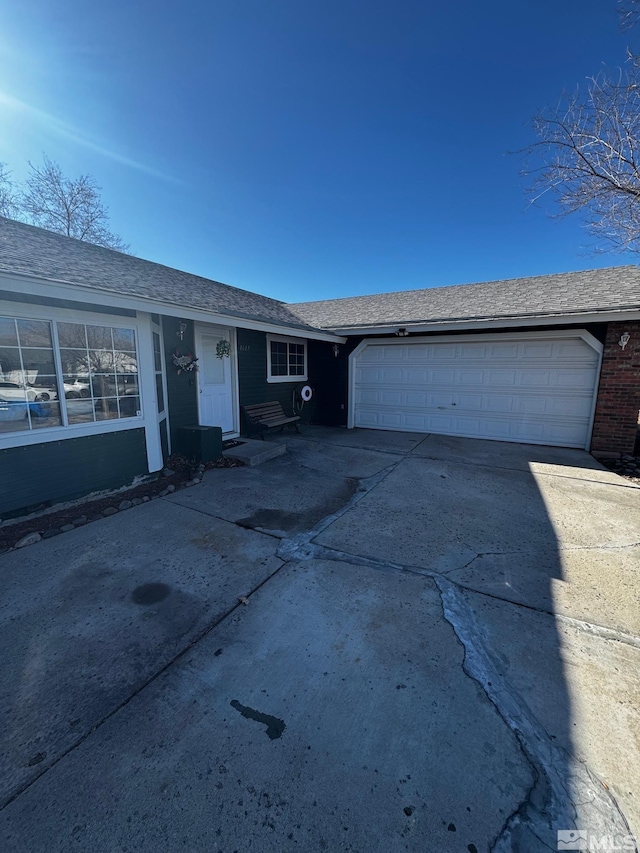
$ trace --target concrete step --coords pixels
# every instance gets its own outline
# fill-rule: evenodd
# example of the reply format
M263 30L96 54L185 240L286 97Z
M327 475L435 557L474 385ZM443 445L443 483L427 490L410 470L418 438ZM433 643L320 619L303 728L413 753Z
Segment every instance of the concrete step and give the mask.
M261 440L243 439L243 443L233 448L223 451L223 456L225 457L239 460L250 466L255 466L286 453L286 445L267 442Z

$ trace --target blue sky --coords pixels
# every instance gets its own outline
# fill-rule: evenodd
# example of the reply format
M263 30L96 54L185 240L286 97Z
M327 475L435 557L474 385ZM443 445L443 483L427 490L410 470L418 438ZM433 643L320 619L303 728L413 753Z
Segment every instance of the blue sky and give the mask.
M531 275L636 262L636 255L589 254L590 238L577 220L549 220L543 207L528 206L517 157L507 154L533 140L526 123L534 113L606 65L621 65L628 37L619 33L614 0L459 0L453 4L411 0L238 0L174 3L161 0L111 0L97 5L81 0L23 0L0 7L0 158L21 178L27 162L47 153L69 173L91 172L102 187L114 230L130 243L136 255L290 301L298 301Z

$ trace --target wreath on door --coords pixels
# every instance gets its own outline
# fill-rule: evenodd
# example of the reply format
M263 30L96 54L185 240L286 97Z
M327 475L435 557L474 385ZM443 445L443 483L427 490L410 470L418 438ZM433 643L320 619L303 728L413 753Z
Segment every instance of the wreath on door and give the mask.
M230 344L229 340L222 339L217 342L216 347L216 352L217 358L230 357Z

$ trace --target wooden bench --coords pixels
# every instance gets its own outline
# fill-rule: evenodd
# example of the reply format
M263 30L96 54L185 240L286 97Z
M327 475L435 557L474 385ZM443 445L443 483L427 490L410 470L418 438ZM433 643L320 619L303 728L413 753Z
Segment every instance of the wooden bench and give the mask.
M264 432L269 429L280 426L282 431L285 425L293 425L299 433L298 423L300 420L300 416L287 416L284 411L281 403L277 401L271 402L255 404L242 407L247 423L247 438L255 433L259 433L264 441Z

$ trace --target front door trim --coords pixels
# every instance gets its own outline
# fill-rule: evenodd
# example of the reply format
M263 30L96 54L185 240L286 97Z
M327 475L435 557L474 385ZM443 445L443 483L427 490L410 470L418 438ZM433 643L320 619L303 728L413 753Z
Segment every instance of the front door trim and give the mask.
M196 323L194 329L194 336L196 348L195 356L199 357L201 339L200 334L204 332L220 331L229 332L230 348L231 352L229 358L231 373L232 411L233 426L232 430L223 433L224 438L234 438L239 436L239 407L238 402L239 396L237 345L237 335L235 327L201 323ZM202 425L201 400L200 371L197 372L198 422Z

